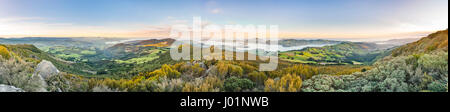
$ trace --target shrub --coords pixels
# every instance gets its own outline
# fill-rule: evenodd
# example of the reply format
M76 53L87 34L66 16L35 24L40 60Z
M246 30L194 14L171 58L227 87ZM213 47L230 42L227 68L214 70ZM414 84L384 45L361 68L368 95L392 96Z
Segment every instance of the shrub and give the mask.
M264 72L257 72L255 71L253 72L248 75L249 79L256 83L257 84L259 84L263 85L265 80L267 80L267 77Z
M155 80L159 79L163 77L170 78L170 79L175 78L179 78L181 74L180 72L179 72L174 68L170 66L165 64L165 65L162 66L161 69L156 70L147 74L145 74L145 77L150 79Z
M5 59L9 59L11 57L10 53L7 48L1 45L0 46L0 57L4 58Z
M182 63L184 64L179 65L181 64L177 64L176 63L175 68L178 68L179 71L184 74L196 77L200 77L201 76L205 73L205 69L200 66L200 64L189 65Z
M336 76L322 75L314 76L310 79L305 81L303 88L303 91L312 92L334 92L338 91L353 92L423 92L429 91L434 92L442 92L446 91L446 85L448 82L448 54L445 52L439 52L437 53L433 53L421 55L399 56L388 60L384 60L377 63L374 68L363 73L354 73L351 75Z
M227 62L220 61L217 65L216 65L219 73L219 77L220 76L225 78L226 77L236 76L237 77L242 77L243 75L243 69L239 66L231 64Z
M32 77L33 72L33 68L31 68L32 64L22 61L13 59L5 60L4 60L0 58L0 83L3 84L11 85L22 89L28 92L37 92L41 91L44 86L41 80L37 80L37 78Z
M161 78L160 78L158 82L153 82L155 86L154 90L152 91L155 92L181 92L184 86L184 81L180 79L169 79L165 77Z
M282 75L281 79L272 80L274 79L268 79L265 83L265 91L268 92L299 92L301 91L302 83L303 82L300 76L288 74L283 76Z
M185 84L182 90L182 92L220 92L223 87L224 83L223 81L215 76L209 76L204 79L205 78L196 78L194 81L188 82Z
M243 79L235 77L231 77L231 78L226 79L224 83L224 87L225 91L230 92L240 92L246 90L248 90L254 88L255 85L251 80L247 79Z

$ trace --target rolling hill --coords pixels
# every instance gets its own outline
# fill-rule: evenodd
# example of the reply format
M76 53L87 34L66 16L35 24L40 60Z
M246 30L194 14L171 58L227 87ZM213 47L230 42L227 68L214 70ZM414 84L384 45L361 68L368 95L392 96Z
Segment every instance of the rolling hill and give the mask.
M380 49L379 45L373 43L353 42L343 42L339 44L322 47L314 47L306 48L301 50L284 52L280 52L280 58L286 61L293 62L303 63L318 64L326 65L327 64L356 64L354 65L363 64L368 64L374 60L379 55L385 51Z
M392 56L402 56L414 54L425 53L429 53L437 50L448 51L448 28L447 30L441 31L431 34L426 37L423 38L418 41L402 46L394 50L393 49Z
M150 53L146 53L146 51L156 48L167 47L171 45L176 41L173 39L160 39L162 40L155 39L151 39L149 40L145 40L128 42L124 43L115 44L114 46L107 48L104 52L104 56L110 58L120 59L125 58L137 58L134 56L138 55L137 56L149 54Z
M313 40L307 40L291 39L284 39L279 41L279 45L283 46L284 47L293 47L297 46L314 45L324 45L337 44L341 43L341 41L325 40L321 39Z

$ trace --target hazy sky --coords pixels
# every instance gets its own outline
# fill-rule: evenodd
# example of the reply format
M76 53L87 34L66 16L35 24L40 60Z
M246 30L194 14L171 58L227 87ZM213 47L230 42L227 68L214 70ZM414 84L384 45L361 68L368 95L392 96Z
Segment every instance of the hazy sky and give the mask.
M21 37L36 36L59 37L166 37L172 24L192 24L192 16L201 16L204 23L224 25L229 24L279 25L282 37L315 38L364 38L369 37L373 38L404 37L420 35L438 30L448 29L448 0L0 0L0 37Z

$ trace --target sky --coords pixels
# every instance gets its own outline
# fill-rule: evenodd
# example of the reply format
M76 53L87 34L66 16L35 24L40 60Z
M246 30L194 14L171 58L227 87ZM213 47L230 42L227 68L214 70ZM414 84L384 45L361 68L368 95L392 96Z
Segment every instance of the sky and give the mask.
M0 0L0 37L131 37L168 37L171 26L177 24L192 24L192 17L201 17L204 23L222 25L236 24L245 25L278 25L280 29L280 37L285 38L401 38L421 36L439 30L444 30L448 28L448 0Z

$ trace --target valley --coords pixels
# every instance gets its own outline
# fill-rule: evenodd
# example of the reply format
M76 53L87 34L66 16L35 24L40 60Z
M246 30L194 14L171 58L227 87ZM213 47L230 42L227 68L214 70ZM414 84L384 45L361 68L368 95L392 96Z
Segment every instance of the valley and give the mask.
M406 45L411 40L396 40L381 42L359 42L324 40L320 39L316 40L286 39L279 42L279 62L278 69L274 71L258 72L258 61L227 61L223 60L181 61L172 60L169 53L170 47L175 41L174 39L140 39L125 41L128 39L101 38L0 38L1 72L0 83L14 86L29 91L37 91L32 87L41 85L33 82L34 78L28 74L36 74L38 64L49 61L46 65L55 67L58 71L50 78L44 80L47 84L45 91L77 92L117 92L121 91L134 92L337 92L405 92L410 91L419 92L448 91L448 30L443 30ZM18 78L22 78L27 84L11 81Z

